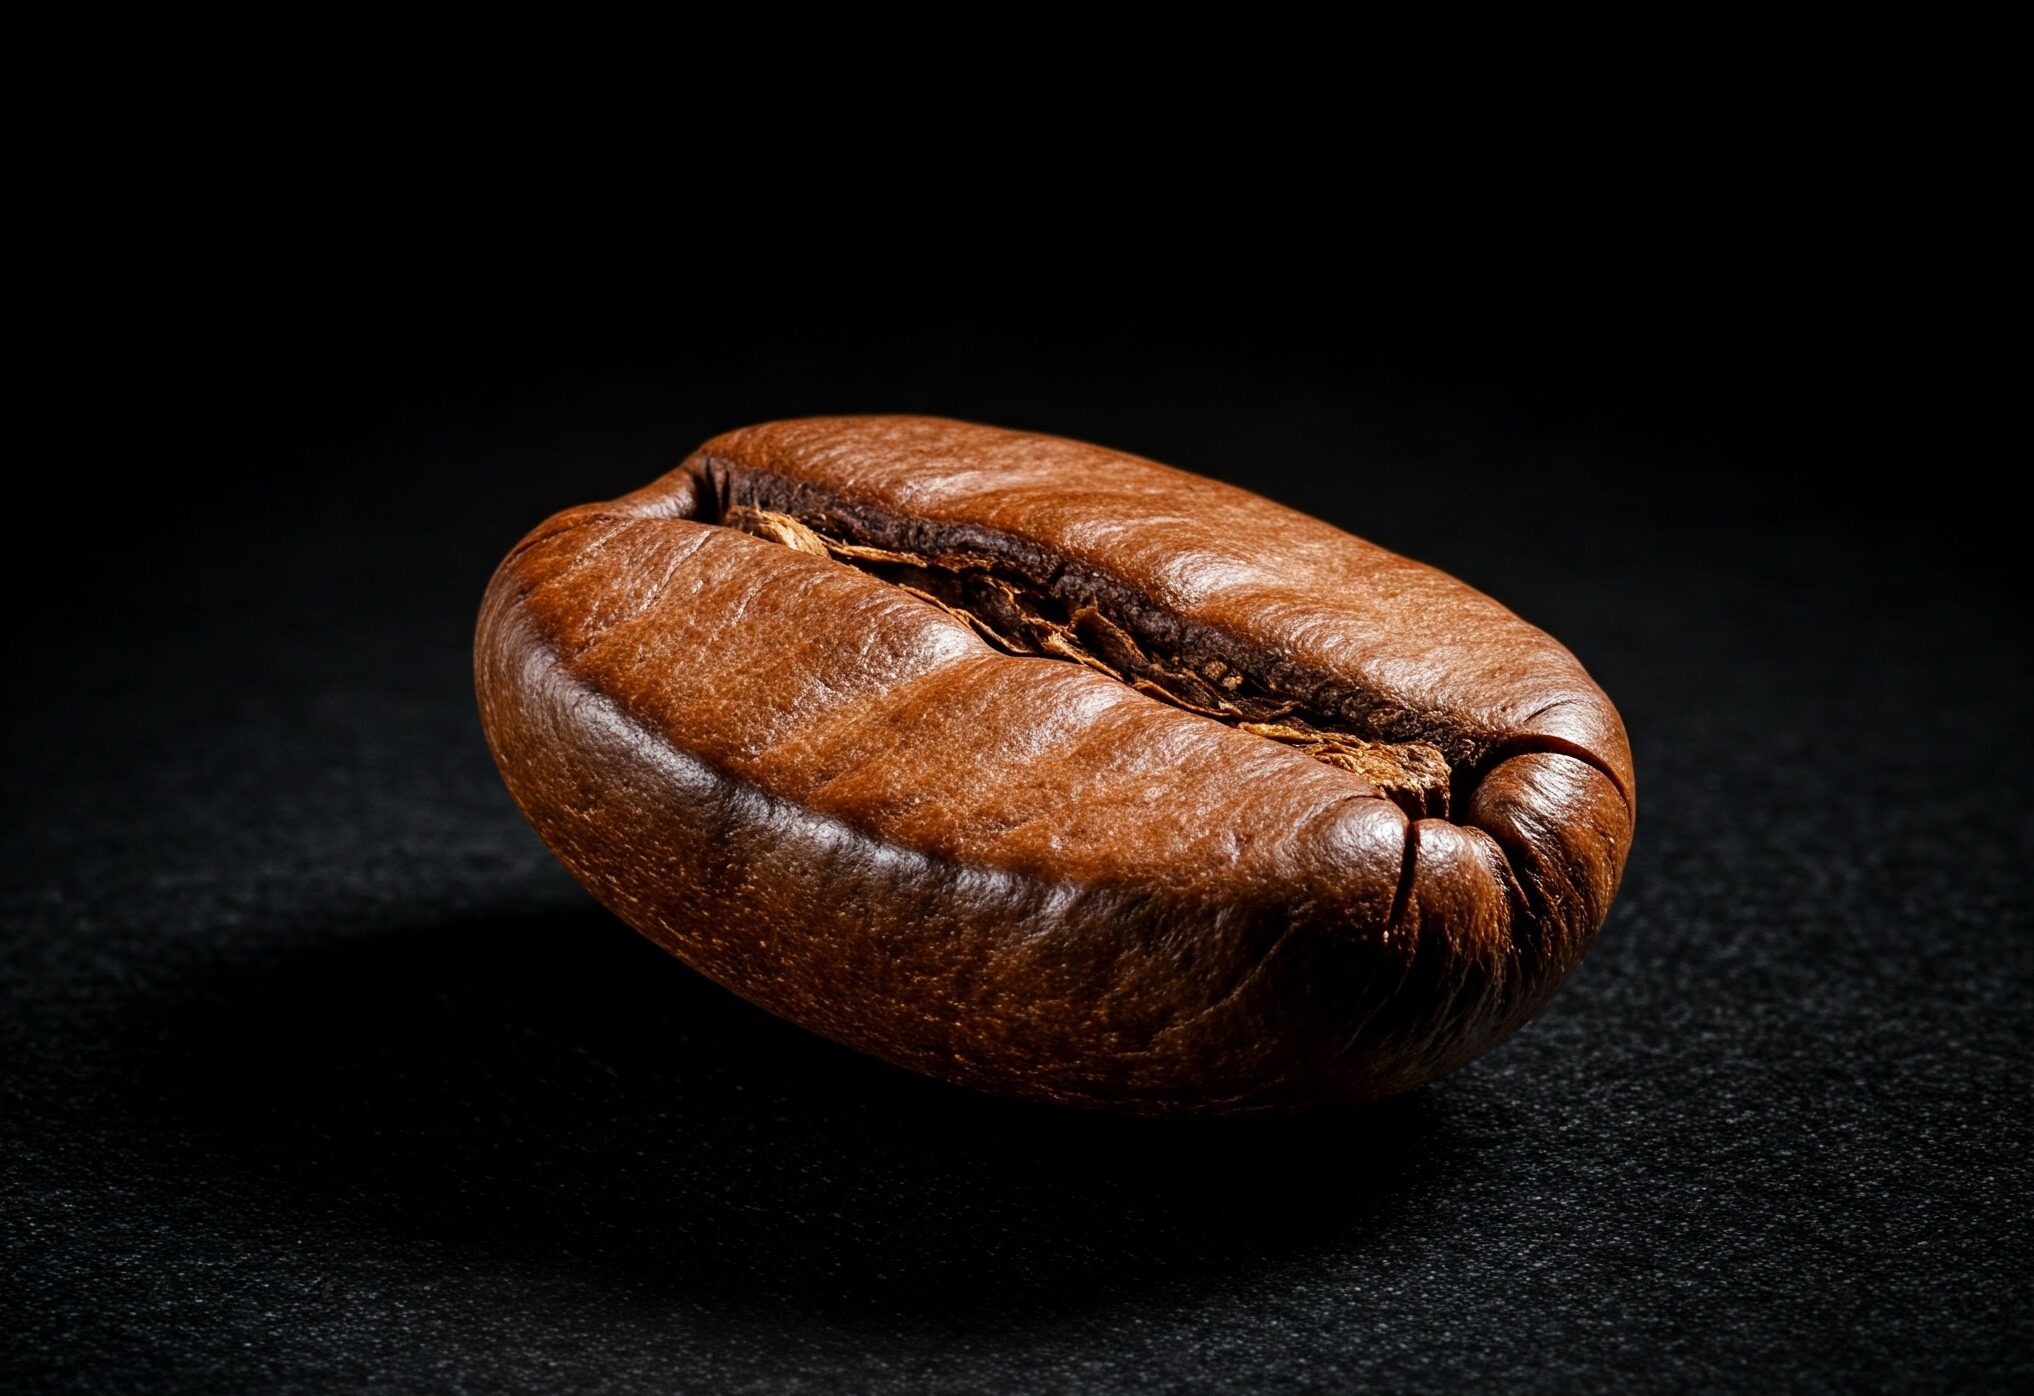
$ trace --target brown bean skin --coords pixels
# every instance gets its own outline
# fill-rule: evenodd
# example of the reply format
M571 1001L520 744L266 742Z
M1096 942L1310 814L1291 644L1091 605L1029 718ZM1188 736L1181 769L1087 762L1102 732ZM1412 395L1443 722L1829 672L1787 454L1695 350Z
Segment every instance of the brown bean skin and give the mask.
M1626 735L1611 703L1559 644L1464 584L1245 491L1091 445L935 419L878 416L778 422L727 434L637 494L560 513L513 549L488 588L475 645L484 729L513 797L555 854L613 912L711 978L792 1022L927 1075L1016 1096L1151 1115L1286 1109L1388 1096L1455 1069L1530 1019L1579 961L1607 915L1631 840L1634 786Z

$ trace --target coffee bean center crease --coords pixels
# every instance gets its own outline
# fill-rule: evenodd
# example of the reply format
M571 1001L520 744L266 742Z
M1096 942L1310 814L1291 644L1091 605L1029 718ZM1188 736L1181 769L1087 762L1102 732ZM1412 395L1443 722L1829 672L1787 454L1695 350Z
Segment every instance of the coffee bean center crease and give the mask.
M837 519L799 516L743 504L729 504L721 512L722 525L780 545L856 568L950 614L1002 653L1079 664L1125 684L1144 696L1288 746L1368 782L1413 818L1447 816L1451 767L1440 749L1423 741L1380 741L1353 729L1349 721L1279 696L1258 677L1220 659L1195 662L1140 639L1092 599L1068 597L1021 575L1000 559L974 552L948 551L927 555L856 542Z

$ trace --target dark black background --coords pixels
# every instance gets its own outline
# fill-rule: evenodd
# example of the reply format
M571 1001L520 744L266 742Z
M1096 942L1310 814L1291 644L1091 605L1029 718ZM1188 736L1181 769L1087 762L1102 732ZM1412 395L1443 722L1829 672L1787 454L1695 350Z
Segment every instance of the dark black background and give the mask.
M677 42L577 77L470 53L414 74L312 65L309 45L236 31L76 83L41 218L63 246L45 271L66 312L44 347L81 389L25 519L7 715L6 937L0 1102L12 1384L56 1389L901 1391L1904 1388L2006 1389L2028 1379L2029 684L2018 524L1988 493L1972 332L1998 290L1973 264L1980 192L2002 178L1952 81L1896 68L1762 83L1718 70L1679 84L1644 71L1678 35L1623 36L1626 78L1454 72L1445 43L1134 55L1034 59L975 36L940 62ZM921 410L1080 435L1245 484L1461 575L1566 640L1622 706L1637 749L1642 819L1625 889L1593 959L1541 1020L1479 1064L1387 1107L1282 1124L1142 1126L1005 1104L907 1077L784 1026L710 987L596 909L548 857L501 791L473 719L466 644L492 562L548 512L641 483L712 432L775 415Z

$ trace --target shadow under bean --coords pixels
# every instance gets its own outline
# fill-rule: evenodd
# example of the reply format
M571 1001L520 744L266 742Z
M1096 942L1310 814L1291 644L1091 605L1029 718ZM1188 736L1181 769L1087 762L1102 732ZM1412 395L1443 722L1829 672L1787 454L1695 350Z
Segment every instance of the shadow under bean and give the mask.
M139 1064L202 1168L222 1160L336 1201L365 1226L527 1261L531 1256L708 1301L785 1301L809 1308L945 1314L1075 1310L1127 1291L1187 1284L1308 1247L1347 1244L1387 1221L1410 1181L1447 1165L1445 1109L1435 1094L1303 1119L1175 1123L1130 1121L1002 1101L919 1078L807 1034L721 991L586 902L544 911L322 933L288 958L220 970L180 1003Z

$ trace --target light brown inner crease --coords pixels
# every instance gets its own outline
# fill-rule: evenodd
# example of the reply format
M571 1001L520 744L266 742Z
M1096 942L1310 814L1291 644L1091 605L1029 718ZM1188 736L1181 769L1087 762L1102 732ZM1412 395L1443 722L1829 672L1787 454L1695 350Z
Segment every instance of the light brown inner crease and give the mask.
M1038 586L1006 575L993 558L964 552L925 556L862 545L824 534L792 515L732 504L721 517L724 525L793 549L856 567L952 615L1004 653L1081 663L1154 699L1296 749L1365 780L1413 817L1446 815L1450 768L1439 748L1417 741L1385 742L1366 737L1346 722L1280 697L1249 675L1214 659L1196 665L1178 655L1155 654L1092 604L1067 601Z

